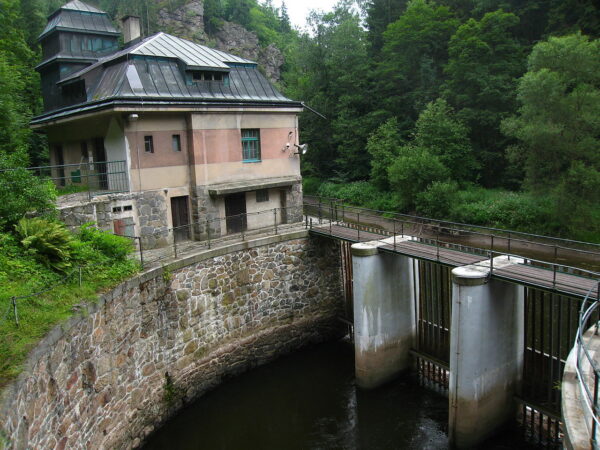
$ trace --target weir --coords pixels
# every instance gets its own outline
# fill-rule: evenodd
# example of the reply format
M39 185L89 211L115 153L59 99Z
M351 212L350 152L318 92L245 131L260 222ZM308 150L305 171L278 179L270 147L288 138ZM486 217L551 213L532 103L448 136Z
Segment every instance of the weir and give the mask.
M328 220L319 219L318 223L309 222L311 233L347 242L352 246L352 277L355 347L355 373L358 386L369 389L381 386L408 369L415 369L421 383L448 395L449 406L449 442L455 448L471 448L480 444L510 421L520 421L528 440L553 446L560 445L560 395L554 387L559 385L574 333L575 311L586 293L598 288L594 273L506 254L442 242L439 235L435 240L392 233L402 227L398 224L372 226L340 220L339 212L332 208Z

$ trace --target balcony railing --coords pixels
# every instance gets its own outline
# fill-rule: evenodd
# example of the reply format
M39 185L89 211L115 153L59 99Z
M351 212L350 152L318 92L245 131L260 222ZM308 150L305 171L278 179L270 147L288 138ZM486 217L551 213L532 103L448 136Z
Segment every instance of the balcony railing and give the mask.
M129 192L129 186L127 166L127 162L123 160L121 161L91 162L49 166L31 167L27 169L39 177L51 180L56 186L60 194L75 193L82 192L87 194L88 199L99 195L115 193Z

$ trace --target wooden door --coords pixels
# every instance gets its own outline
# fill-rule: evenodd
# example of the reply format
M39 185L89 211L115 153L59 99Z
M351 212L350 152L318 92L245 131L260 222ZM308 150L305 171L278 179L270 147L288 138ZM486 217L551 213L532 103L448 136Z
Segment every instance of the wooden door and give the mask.
M189 219L188 196L171 197L171 209L173 226L175 239L178 241L189 239L190 234Z
M247 229L246 214L246 197L245 193L237 193L235 194L227 195L225 198L225 205L226 219L227 233L239 233Z

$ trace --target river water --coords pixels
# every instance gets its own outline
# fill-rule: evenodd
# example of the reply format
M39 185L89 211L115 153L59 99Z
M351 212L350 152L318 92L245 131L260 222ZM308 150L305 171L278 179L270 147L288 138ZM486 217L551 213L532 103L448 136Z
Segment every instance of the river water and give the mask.
M354 377L353 347L347 342L341 341L321 345L293 354L229 380L183 410L150 438L144 450L166 449L173 450L228 450L383 449L447 449L447 426L448 404L447 399L418 386L407 376L376 390L366 391L356 389ZM502 432L502 436L485 443L481 449L529 449L516 432Z

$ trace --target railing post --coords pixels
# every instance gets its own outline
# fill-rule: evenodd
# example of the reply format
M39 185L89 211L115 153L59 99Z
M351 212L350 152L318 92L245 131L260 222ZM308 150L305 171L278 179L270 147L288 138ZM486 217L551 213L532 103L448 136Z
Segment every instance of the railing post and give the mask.
M305 229L308 229L308 215L305 215Z
M391 219L393 220L393 246L394 252L396 249L396 221L395 219Z
M138 238L140 257L140 261L142 269L144 268L143 247L142 249L142 239L143 238L139 237Z
M207 237L208 245L209 250L211 247L210 230L210 222L208 218L207 217L206 222Z
M494 236L492 233L491 238L491 246L490 248L493 253L494 249Z
M277 225L277 208L275 208L273 209L274 217L274 228L275 234L278 234Z
M313 225L312 224L312 216L309 220L309 226L310 228L308 229L312 229Z
M554 262L557 263L558 255L558 249L557 245L554 245Z
M177 247L176 243L177 235L176 230L177 229L173 228L173 239L174 253L174 257L176 258L178 257L177 252Z
M11 300L12 300L13 309L15 317L16 326L18 327L20 326L19 322L17 305L16 301L16 297L13 296Z
M346 221L345 220L344 204L341 205L342 209L342 222Z
M494 264L493 266L494 260L493 251L491 251L489 252L490 264L490 277L492 276L493 272Z
M322 214L321 203L321 199L319 196L319 201L318 214L319 224L321 224L322 220Z
M357 212L357 241L360 242L360 214L361 213Z
M508 260L510 260L511 246L511 234L509 230L508 235Z
M403 239L404 237L404 221L402 221L401 224L401 233Z
M553 289L556 289L556 283L557 269L557 265L555 264L553 264Z
M242 220L241 233L241 237L243 242L245 239L244 228L244 224ZM242 219L242 217L239 218Z

